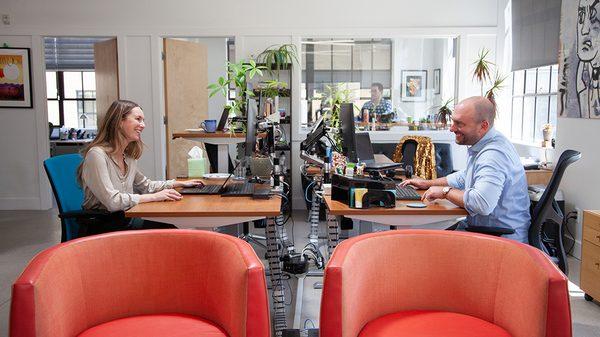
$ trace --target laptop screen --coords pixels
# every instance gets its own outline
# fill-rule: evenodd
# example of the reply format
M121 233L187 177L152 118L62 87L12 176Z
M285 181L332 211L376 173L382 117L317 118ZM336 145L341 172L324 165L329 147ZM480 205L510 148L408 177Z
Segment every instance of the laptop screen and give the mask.
M370 139L369 133L365 132L355 134L356 140L356 148L357 158L361 161L374 160L374 153Z

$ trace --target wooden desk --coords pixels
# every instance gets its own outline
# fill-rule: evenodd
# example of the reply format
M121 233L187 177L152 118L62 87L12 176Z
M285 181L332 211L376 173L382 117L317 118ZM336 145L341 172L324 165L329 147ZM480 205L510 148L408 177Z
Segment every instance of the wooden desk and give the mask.
M280 259L281 254L277 238L278 234L282 239L285 235L283 226L276 226L276 217L280 214L281 202L281 197L272 195L270 199L253 199L249 197L222 197L218 195L184 195L182 200L169 202L154 202L139 204L125 212L125 217L136 217L173 224L181 228L212 228L224 225L233 224L262 219L266 219L267 224L265 229L267 241L267 255L273 294L274 317L285 317L285 302ZM277 323L274 329L279 332L286 328L285 324ZM211 184L222 183L222 180L210 180Z
M274 196L266 200L253 199L249 197L222 197L218 195L184 195L182 200L171 202L156 202L139 204L125 212L127 217L137 217L176 225L180 228L213 228L225 225L233 224L262 219L270 217L275 217L280 214L281 201L279 197Z
M213 133L209 133L204 131L185 131L183 132L179 132L173 133L172 137L173 139L182 138L204 142L205 143L217 145L218 149L218 156L217 171L221 173L229 173L228 171L229 145L245 142L245 133L233 133L221 131L217 131Z
M553 171L551 170L541 169L537 169L539 170L525 170L528 185L547 185L549 182L551 178Z
M396 200L396 208L387 208L377 207L366 209L360 209L350 208L348 205L341 202L332 200L330 196L325 196L324 199L327 209L328 235L328 249L330 256L339 241L339 223L338 218L344 216L353 219L374 222L391 226L401 226L407 228L414 226L425 225L431 223L459 218L468 215L466 210L453 204L446 200L440 200L433 202L425 202L427 208L409 208L405 204L419 201L401 200ZM420 190L419 194L423 194L425 190Z

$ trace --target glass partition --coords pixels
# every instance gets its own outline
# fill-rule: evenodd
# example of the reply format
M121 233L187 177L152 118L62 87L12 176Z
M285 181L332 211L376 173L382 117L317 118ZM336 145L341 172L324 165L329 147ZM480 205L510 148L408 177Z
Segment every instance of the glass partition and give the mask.
M361 119L361 108L379 106L370 102L372 98L377 102L387 102L385 107L377 111L385 113L384 122L405 122L409 120L423 120L432 119L437 107L443 102L456 96L455 86L457 61L456 38L392 38L370 39L336 38L306 38L302 40L301 60L302 64L301 103L300 121L303 128L308 127L324 112L329 110L331 98L342 96L344 100L352 102L357 106L356 118ZM374 88L381 88L381 100L371 96Z

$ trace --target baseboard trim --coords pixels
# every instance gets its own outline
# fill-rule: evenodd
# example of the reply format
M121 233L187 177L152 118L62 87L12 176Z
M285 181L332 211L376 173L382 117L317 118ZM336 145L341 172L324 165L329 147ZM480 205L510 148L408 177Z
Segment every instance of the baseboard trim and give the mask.
M0 197L0 210L41 210L41 202L39 197L14 198L8 197Z

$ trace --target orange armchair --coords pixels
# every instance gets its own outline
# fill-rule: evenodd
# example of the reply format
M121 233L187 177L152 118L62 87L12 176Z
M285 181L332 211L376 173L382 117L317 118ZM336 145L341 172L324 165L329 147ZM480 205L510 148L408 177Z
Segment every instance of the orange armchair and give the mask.
M250 245L240 239L212 232L187 230L149 230L111 233L74 240L53 247L37 255L31 262L13 286L10 320L10 337L95 337L104 336L153 337L158 336L267 337L271 334L266 284L263 266Z
M532 247L509 240L476 234L445 231L403 230L364 235L344 241L336 249L326 268L321 307L320 336L327 337L441 336L482 337L572 337L570 308L566 277L543 253Z

